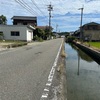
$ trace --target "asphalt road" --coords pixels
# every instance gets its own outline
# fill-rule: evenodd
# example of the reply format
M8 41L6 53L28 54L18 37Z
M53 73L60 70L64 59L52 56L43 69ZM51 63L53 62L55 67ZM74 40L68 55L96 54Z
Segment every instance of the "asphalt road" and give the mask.
M62 41L62 39L54 39L56 40L52 40L35 44L35 43L31 45L26 46L13 49L4 51L5 52L0 52L0 100L40 100L43 90L47 81L47 79L53 64L60 46Z

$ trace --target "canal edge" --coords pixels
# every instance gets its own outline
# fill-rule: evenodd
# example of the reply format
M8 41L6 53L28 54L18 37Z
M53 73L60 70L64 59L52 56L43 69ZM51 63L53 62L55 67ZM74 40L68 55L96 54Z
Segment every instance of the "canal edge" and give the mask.
M74 46L75 45L87 54L91 57L99 64L100 64L100 51L98 51L92 48L85 45L81 44L77 42L74 42Z
M64 39L62 45L58 60L57 66L55 70L55 74L53 80L49 93L48 98L48 100L67 100L67 84L66 69L66 59L65 46L65 42Z
M66 58L67 54L65 52L65 41L64 41L62 46L61 53L61 57L63 65L62 68L61 79L62 91L63 99L61 100L67 100L67 79L66 66Z

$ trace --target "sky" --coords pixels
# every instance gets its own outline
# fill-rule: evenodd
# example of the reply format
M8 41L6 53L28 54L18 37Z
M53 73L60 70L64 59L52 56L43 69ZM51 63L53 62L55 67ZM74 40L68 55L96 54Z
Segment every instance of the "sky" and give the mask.
M83 25L87 23L94 22L96 22L100 24L100 0L0 0L0 15L3 15L7 17L7 24L12 24L12 22L11 18L14 16L28 16L37 17L37 25L40 26L44 26L49 25L49 18L48 5L50 5L51 4L53 8L53 11L51 11L51 26L52 26L54 30L53 31L61 32L65 32L76 31L80 26L81 14L81 10L78 9L84 7L83 12L83 16L82 23Z

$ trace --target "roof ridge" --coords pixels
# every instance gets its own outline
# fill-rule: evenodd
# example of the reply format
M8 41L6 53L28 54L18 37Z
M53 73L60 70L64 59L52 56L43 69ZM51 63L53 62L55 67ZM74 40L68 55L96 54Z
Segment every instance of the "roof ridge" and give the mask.
M83 25L83 26L95 24L98 25L100 25L99 23L93 22L89 22L91 23L87 23Z

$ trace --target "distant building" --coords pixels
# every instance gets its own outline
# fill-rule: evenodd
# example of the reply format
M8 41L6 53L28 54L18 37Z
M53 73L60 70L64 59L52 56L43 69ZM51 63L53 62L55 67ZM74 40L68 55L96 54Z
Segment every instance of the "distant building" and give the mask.
M93 22L89 23L88 23L82 26L83 34L84 41L85 40L98 41L100 41L100 24Z
M13 21L13 25L28 25L37 26L37 17L24 16L14 16L11 18Z
M33 40L33 31L35 28L33 26L29 25L0 25L0 33L2 33L5 40L20 40L29 42Z

